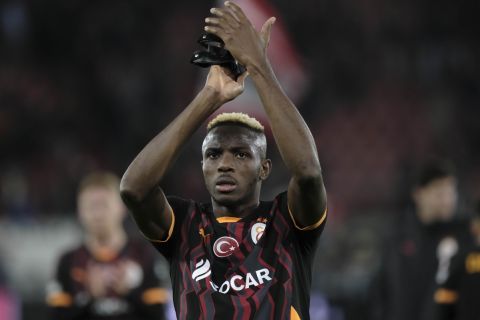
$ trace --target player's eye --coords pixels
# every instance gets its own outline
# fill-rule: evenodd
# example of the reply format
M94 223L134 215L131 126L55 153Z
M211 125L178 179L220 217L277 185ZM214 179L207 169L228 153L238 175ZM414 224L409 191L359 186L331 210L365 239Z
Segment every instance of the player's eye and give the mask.
M244 152L237 152L236 155L236 157L240 159L244 159L248 157L248 153Z
M219 156L219 152L211 151L210 151L206 153L206 157L209 159L217 159Z

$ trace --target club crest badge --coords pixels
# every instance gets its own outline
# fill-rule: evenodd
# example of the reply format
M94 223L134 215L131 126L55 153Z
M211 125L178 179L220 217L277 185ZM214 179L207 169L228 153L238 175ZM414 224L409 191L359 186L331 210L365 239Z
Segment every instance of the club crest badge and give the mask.
M251 229L251 237L254 244L258 244L257 243L263 235L266 227L266 224L262 222L258 222L254 224Z
M223 258L232 255L234 252L239 246L238 242L234 238L226 236L224 236L217 239L214 244L213 247L214 254L218 257Z

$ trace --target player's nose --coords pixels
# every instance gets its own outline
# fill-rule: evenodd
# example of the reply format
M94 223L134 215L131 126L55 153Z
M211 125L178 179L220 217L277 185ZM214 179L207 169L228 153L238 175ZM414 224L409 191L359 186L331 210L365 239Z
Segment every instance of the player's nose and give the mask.
M221 157L219 162L218 163L218 171L223 172L233 171L234 170L233 159L234 161L233 155L232 155L228 153L224 153Z

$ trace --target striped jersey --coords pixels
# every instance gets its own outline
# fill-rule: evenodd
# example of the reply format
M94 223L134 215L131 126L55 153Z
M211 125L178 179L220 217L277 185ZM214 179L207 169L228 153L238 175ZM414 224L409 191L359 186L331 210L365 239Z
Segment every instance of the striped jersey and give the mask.
M273 201L261 201L258 207L249 215L241 219L233 217L215 218L211 204L204 204L175 197L168 197L169 203L173 210L172 226L166 241L151 241L156 249L164 255L169 262L174 304L178 319L236 319L240 320L259 319L309 319L309 308L312 267L317 241L324 227L326 219L326 211L315 225L304 228L297 227L287 206L287 192L279 194Z
M145 320L150 319L160 320L165 318L164 307L169 295L168 291L160 286L160 280L155 271L154 251L142 242L129 240L118 252L107 250L92 251L84 244L64 253L59 260L55 277L47 286L47 303L51 319L125 320ZM89 283L93 272L100 273L105 290L101 296L93 297ZM116 285L121 280L124 287L120 292Z

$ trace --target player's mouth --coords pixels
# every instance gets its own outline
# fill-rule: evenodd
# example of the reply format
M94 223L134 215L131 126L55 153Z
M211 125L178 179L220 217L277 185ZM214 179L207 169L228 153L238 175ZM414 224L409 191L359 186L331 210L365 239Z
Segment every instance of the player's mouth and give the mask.
M233 178L229 177L220 177L216 182L216 191L217 191L221 193L228 193L232 192L237 188L237 184L235 180Z

